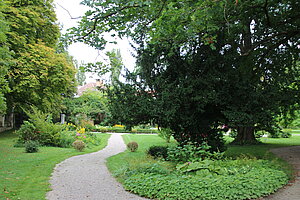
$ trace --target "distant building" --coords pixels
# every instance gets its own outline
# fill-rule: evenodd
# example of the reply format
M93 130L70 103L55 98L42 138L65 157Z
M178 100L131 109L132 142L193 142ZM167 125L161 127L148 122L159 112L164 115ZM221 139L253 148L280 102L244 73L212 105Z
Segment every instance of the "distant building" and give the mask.
M82 95L84 91L90 90L94 91L92 90L96 91L100 89L106 89L106 88L102 80L98 79L96 79L96 82L88 83L82 86L79 86L77 89L77 93L76 97L78 97Z

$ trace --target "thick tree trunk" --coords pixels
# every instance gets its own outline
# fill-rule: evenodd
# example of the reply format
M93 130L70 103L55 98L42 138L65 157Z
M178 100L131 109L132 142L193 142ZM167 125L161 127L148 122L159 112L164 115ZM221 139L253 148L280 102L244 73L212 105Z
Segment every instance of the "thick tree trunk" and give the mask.
M254 132L254 127L238 127L237 130L237 135L235 139L232 143L235 144L243 145L246 144L257 144L258 142L255 137Z

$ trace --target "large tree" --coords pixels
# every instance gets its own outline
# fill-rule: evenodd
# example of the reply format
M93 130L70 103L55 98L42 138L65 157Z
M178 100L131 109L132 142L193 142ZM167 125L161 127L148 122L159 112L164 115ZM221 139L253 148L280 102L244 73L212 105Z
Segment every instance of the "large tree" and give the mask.
M119 36L127 36L134 40L138 55L140 78L153 95L158 115L152 115L158 122L170 127L174 130L176 138L181 141L186 140L200 141L207 137L216 133L221 124L225 124L237 129L238 135L236 139L236 143L247 143L255 142L254 129L261 129L272 130L274 123L274 117L279 114L288 110L299 101L299 37L300 33L299 1L295 0L281 1L256 0L236 1L223 0L217 1L198 1L194 0L186 1L169 0L159 1L155 0L149 1L132 0L128 1L91 1L87 0L82 2L91 8L86 14L77 28L73 28L70 32L72 39L82 41L101 49L105 45L104 33L113 30L117 32Z
M0 45L1 43L0 50L0 114L4 114L6 111L6 100L4 96L9 90L7 81L6 76L10 64L11 53L8 48L7 39L6 35L8 31L8 26L7 22L4 17L3 12L6 7L5 5L1 0L0 5Z
M33 105L45 112L51 112L58 113L61 107L62 98L73 93L75 81L74 77L75 73L73 65L67 54L57 49L58 40L60 35L59 28L56 22L56 17L53 5L53 0L9 0L4 2L6 3L6 8L3 12L6 21L8 22L9 30L6 34L9 49L13 52L12 59L14 63L10 65L6 78L7 78L11 92L6 95L9 112L13 111L22 115L24 114L22 108L26 109Z
M9 95L11 101L16 108L28 109L32 106L36 106L40 110L44 112L52 112L56 114L60 111L63 98L68 96L74 92L75 70L72 64L68 62L64 54L56 54L54 49L46 46L42 43L40 44L29 44L26 49L26 52L20 53L16 64L13 69L10 70L8 74L10 78L12 87L12 91Z

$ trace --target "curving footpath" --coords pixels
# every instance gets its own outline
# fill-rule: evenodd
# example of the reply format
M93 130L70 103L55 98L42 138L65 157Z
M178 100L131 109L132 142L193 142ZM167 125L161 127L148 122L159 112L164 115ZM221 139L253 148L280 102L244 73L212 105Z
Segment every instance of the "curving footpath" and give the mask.
M99 200L141 200L146 199L125 191L120 183L117 182L112 176L108 170L105 163L107 158L126 150L126 147L121 136L123 134L112 134L108 142L108 144L104 149L97 152L88 154L71 157L56 165L50 181L52 191L48 192L46 198L49 200Z
M282 188L272 195L271 195L263 199L266 200L300 200L300 146L294 146L290 147L287 147L271 149L270 151L279 157L285 160L292 165L295 171L295 180L291 182Z

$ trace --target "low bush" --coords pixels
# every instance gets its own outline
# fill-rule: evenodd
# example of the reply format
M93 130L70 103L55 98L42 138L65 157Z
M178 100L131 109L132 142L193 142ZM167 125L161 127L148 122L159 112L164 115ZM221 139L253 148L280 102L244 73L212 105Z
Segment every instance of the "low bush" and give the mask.
M230 137L235 138L236 138L237 134L237 130L235 129L230 129L229 134Z
M60 140L59 147L67 148L72 147L72 145L76 138L75 137L75 131L62 131L60 134Z
M187 199L192 200L196 199L217 200L230 199L228 200L252 199L267 195L275 191L287 183L288 177L283 171L279 170L277 166L273 166L269 161L259 160L230 160L228 161L213 161L199 162L192 166L191 162L187 168L178 169L177 173L169 173L158 167L152 166L152 168L143 168L127 173L128 177L125 178L124 185L125 189L134 193L153 199L174 199L183 200Z
M24 147L25 145L25 152L28 153L34 153L39 151L39 143L36 141L28 140L27 142L26 140Z
M52 121L51 115L40 111L37 108L33 107L32 108L31 112L27 111L26 113L29 117L29 121L24 121L24 124L20 126L22 127L16 132L19 136L19 143L24 143L28 140L38 141L41 145L52 146L59 146L60 142L60 132L61 132L66 128L60 124L54 124Z
M160 158L167 159L168 155L168 147L166 146L151 146L147 151L146 153L151 156L155 159Z
M210 150L211 147L206 143L204 142L199 146L195 144L189 143L185 145L180 146L180 145L173 147L169 147L168 150L168 155L167 160L174 162L186 162L199 161L207 158L218 159L222 158L223 154L224 153L219 153L217 152L211 153Z
M29 140L37 140L38 138L37 133L35 131L36 128L35 127L32 123L28 121L24 121L24 122L21 126L19 130L16 131L16 133L18 136L18 142L16 142L20 144L24 143Z
M129 142L127 145L127 149L131 151L131 152L135 152L138 148L138 144L137 143L133 141L134 142Z
M83 151L86 146L84 142L81 140L77 140L75 141L74 141L72 145L75 149L79 151Z
M275 131L273 132L269 132L268 137L271 138L280 138L281 136L281 132L279 131Z
M158 136L165 140L167 143L170 143L170 141L173 131L169 128L161 128L158 132Z
M282 138L289 138L293 135L289 132L282 132L281 135Z

